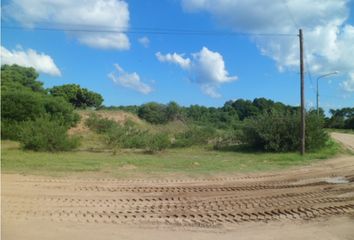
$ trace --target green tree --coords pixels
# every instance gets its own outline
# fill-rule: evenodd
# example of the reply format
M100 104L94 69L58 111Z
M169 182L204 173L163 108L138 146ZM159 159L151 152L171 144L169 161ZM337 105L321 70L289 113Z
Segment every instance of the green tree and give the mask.
M22 67L15 65L4 65L1 67L2 83L1 88L2 92L1 97L1 108L2 116L1 120L2 124L1 133L3 139L9 139L18 140L19 133L24 122L33 121L45 115L55 121L60 121L62 125L69 127L75 125L79 119L79 115L75 113L72 105L62 98L49 95L42 87L42 83L36 80L38 75L33 68Z
M45 108L43 102L43 97L41 94L33 92L29 90L19 89L21 90L13 90L3 91L1 98L2 102L1 106L2 116L2 120L13 121L17 121L17 122L21 121L32 120L39 116L43 115L45 112Z
M43 87L43 83L37 80L38 76L39 76L35 69L31 67L30 68L18 66L19 65L2 65L1 68L1 74L2 90L11 88L12 89L18 89L19 86L23 86L27 88L29 88L33 91L38 92L45 92L44 88Z
M176 102L172 101L168 103L166 107L166 117L169 121L179 119L183 118L182 117L182 110L181 108Z
M75 108L80 108L93 107L97 108L101 106L103 99L101 95L85 88L81 88L80 85L74 84L65 84L67 85L58 86L52 87L54 88L49 89L50 95L58 97L62 97L72 104Z
M151 103L148 103L141 105L138 111L138 116L148 122L155 124L162 124L167 122L168 120L168 118L166 112L166 107L165 105L154 102L149 102Z
M336 109L330 109L330 114L333 116L327 120L326 127L332 128L336 128L343 129L343 128L350 129L354 129L354 108L352 108L346 107L348 108Z
M240 120L244 120L246 118L252 117L258 115L260 111L259 110L256 106L253 105L251 101L247 100L239 99L232 103L232 106L236 111L238 115Z

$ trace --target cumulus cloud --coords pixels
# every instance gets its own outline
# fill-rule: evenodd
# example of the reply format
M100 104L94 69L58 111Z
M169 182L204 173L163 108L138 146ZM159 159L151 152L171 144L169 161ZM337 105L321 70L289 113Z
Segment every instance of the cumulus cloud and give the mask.
M349 78L341 83L341 87L348 92L350 92L354 93L354 72L351 72L348 77Z
M19 50L9 50L2 46L1 47L1 64L15 64L26 67L31 67L35 68L38 72L43 73L54 76L61 76L61 72L54 62L52 58L44 53L39 53L33 49L29 49L26 51L22 50L22 46Z
M182 5L185 11L193 13L196 12L207 12L214 17L219 24L232 30L240 32L269 33L297 34L298 28L302 28L304 33L306 57L310 70L315 74L321 74L335 70L338 70L343 73L347 73L348 79L351 79L350 73L354 66L354 27L347 22L349 14L349 10L350 1L346 0L273 0L270 5L268 1L260 0L220 0L216 5L214 0L182 0ZM298 40L295 35L294 37L273 37L269 38L259 37L253 37L252 39L261 51L261 53L271 58L276 62L277 66L280 71L293 70L298 68L299 49L298 48ZM346 90L350 89L348 80L341 86Z
M152 87L141 81L140 77L136 72L130 73L125 72L125 71L120 65L116 64L114 64L116 71L116 73L111 72L113 73L108 74L108 77L115 83L123 87L132 89L139 92L144 94L148 94L153 91Z
M122 50L129 49L130 45L128 37L124 32L129 28L129 13L128 4L123 0L62 0L58 1L48 0L12 0L2 7L3 18L14 20L29 28L48 24L52 27L64 28L69 30L78 28L88 30L81 32L70 32L70 35L78 39L78 41L91 47L106 49L113 49ZM88 32L91 30L98 30L104 29L121 31L123 32Z
M138 40L140 44L146 48L148 48L150 43L150 41L148 37L145 36L138 39Z
M165 55L164 55L159 52L158 52L155 54L157 58L160 62L167 62L174 63L178 65L182 68L184 69L188 69L190 67L191 61L189 58L183 58L183 54L172 53L174 54L169 53Z
M192 54L193 58L193 63L192 68L193 74L193 78L195 82L204 83L211 83L220 84L237 80L237 76L229 76L228 72L226 69L224 61L222 56L219 52L214 52L205 47L203 47L200 52Z
M230 76L226 69L224 60L221 54L217 52L214 52L205 47L203 47L199 52L191 54L192 58L184 58L182 54L173 53L173 54L168 53L164 55L159 52L155 54L157 58L160 62L168 62L177 64L180 67L188 72L189 78L191 81L200 85L202 92L211 97L216 98L221 97L221 94L217 90L221 84L237 80L237 76Z

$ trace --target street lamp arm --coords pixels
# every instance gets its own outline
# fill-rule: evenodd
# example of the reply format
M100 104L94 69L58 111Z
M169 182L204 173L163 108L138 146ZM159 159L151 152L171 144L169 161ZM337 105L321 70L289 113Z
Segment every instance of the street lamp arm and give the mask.
M319 117L319 87L318 82L319 84L319 79L323 78L333 75L340 73L338 71L334 71L326 74L320 75L322 76L317 77L316 82L317 80L316 91L316 102L317 114Z
M318 80L325 77L332 75L338 74L340 72L336 71L333 71L335 72L329 72L331 73L324 74L318 77L317 76L317 80Z

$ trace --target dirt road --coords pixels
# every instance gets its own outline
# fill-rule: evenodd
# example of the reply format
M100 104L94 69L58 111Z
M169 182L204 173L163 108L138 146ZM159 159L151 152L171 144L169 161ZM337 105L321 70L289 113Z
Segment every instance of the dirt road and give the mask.
M232 177L211 177L204 179L187 180L165 179L147 181L143 179L130 180L57 178L8 175L2 175L2 239L168 239L239 239L354 239L354 156L344 156L303 167L297 167L286 171L258 174L239 174Z
M335 132L336 133L331 133L332 138L333 138L339 142L341 142L344 146L353 151L354 151L354 134L337 133Z

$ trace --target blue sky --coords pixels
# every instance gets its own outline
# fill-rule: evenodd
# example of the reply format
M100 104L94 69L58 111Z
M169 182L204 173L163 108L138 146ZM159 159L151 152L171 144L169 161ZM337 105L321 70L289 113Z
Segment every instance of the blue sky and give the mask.
M201 1L193 0L188 1L168 0L155 1L89 0L89 7L82 7L79 1L62 0L72 6L68 10L66 4L53 5L53 1L45 0L3 0L2 23L2 63L14 63L37 68L46 87L70 83L75 83L102 94L105 100L104 105L130 105L153 101L165 103L173 100L182 105L199 104L209 106L222 106L225 101L238 98L251 99L258 97L264 97L294 105L299 104L299 80L297 36L282 37L276 36L259 37L239 35L224 35L218 34L239 32L297 34L297 26L304 28L307 66L312 78L306 75L306 102L309 107L315 104L315 85L316 77L339 69L339 74L320 80L320 105L326 109L354 106L354 60L353 43L354 37L353 2L344 0L332 1L294 1L274 1L274 6L262 6L265 1L258 0L218 1L218 5L213 5L217 1L205 0ZM123 35L97 33L88 33L38 30L42 27L65 29L124 29ZM213 35L204 35L152 34L141 29L155 30L160 29L168 29L172 31L183 29L213 32ZM304 6L316 14L312 17L302 11ZM78 17L67 16L68 11L73 15L81 13ZM17 26L21 29L9 29L5 26Z

